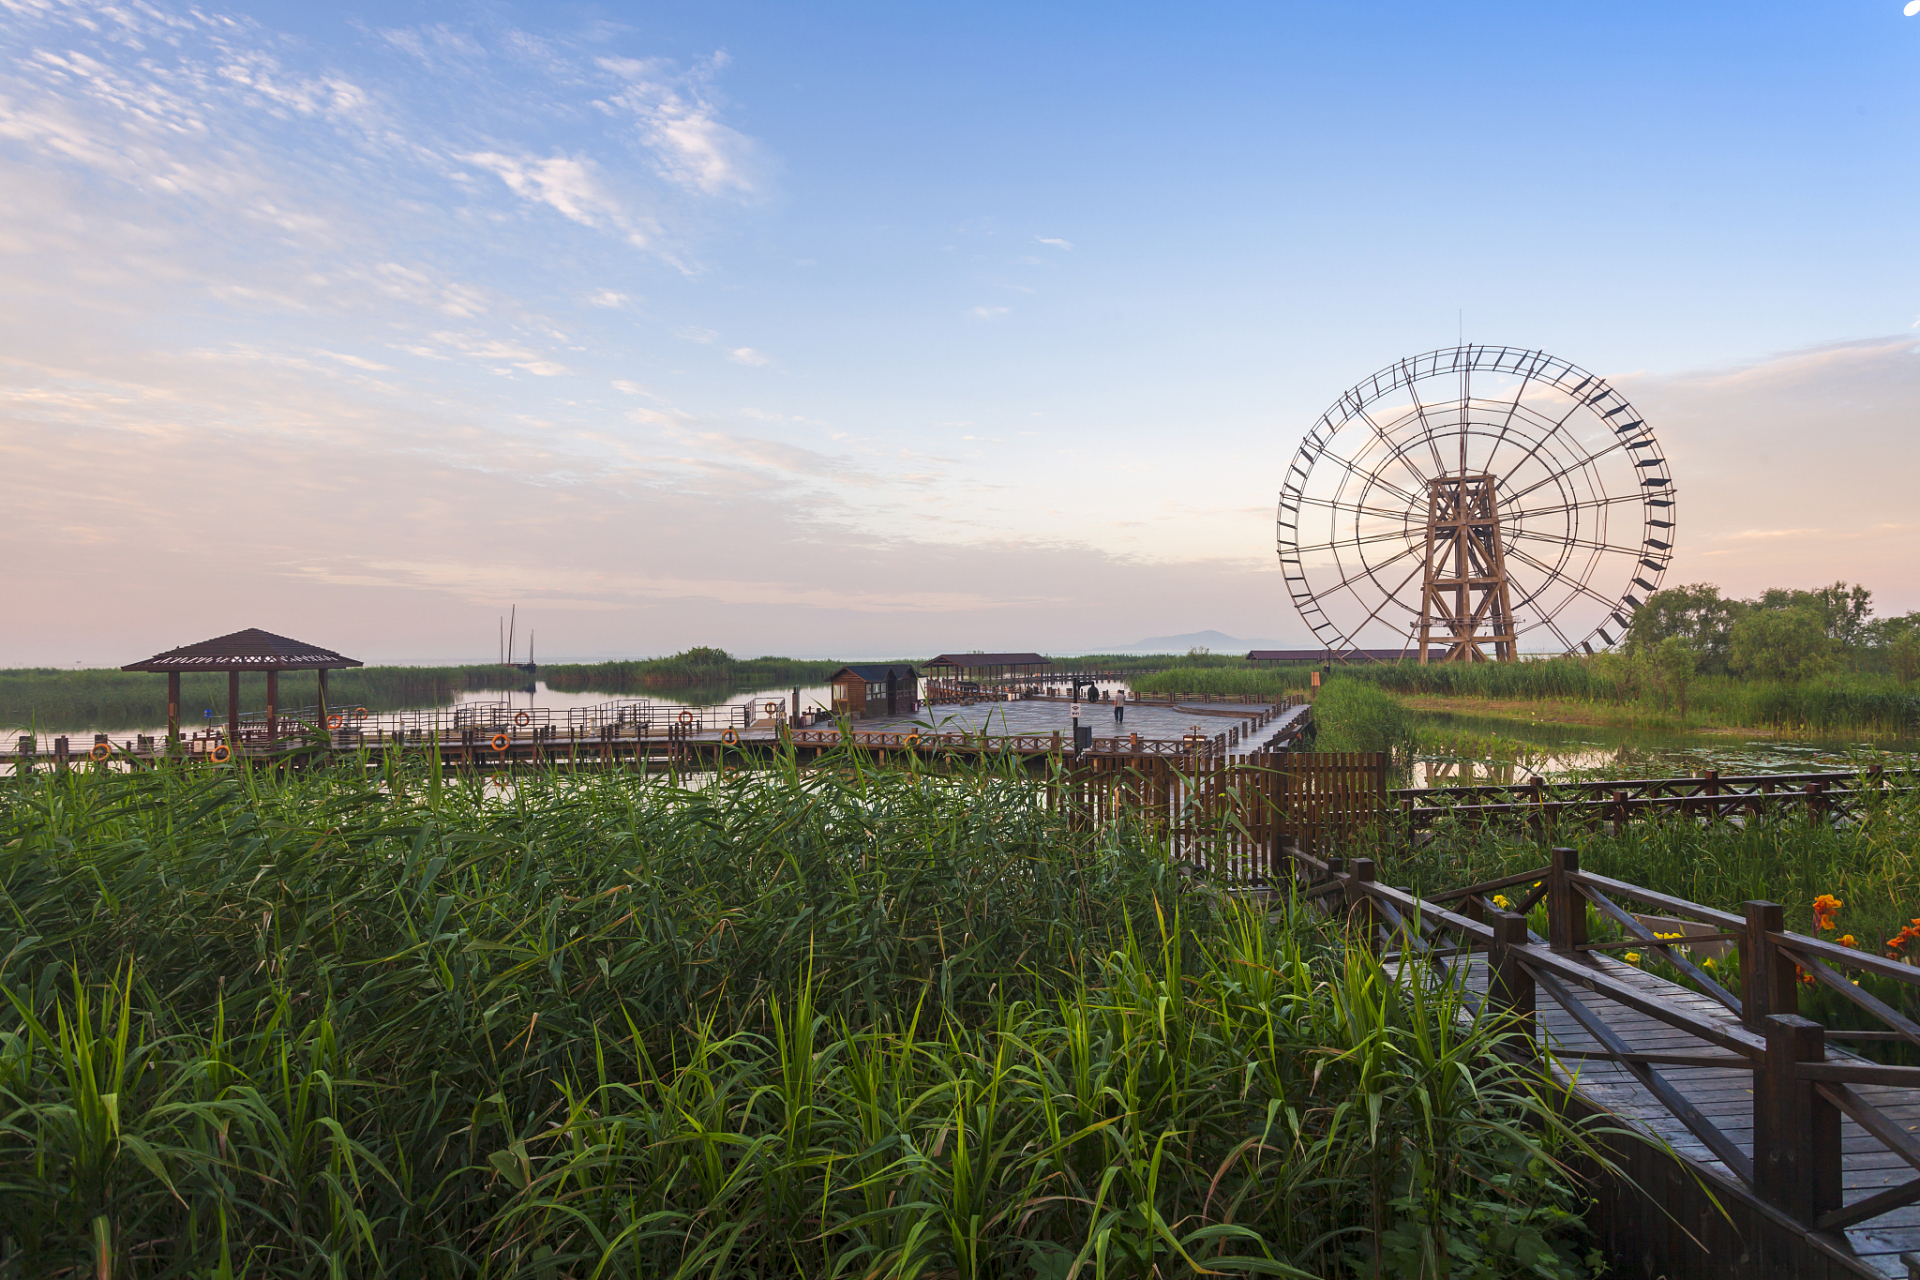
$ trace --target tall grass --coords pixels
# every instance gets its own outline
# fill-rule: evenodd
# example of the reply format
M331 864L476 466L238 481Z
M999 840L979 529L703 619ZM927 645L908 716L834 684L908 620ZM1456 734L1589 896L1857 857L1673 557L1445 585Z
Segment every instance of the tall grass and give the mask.
M1609 653L1592 658L1573 657L1513 663L1435 663L1424 666L1412 662L1354 665L1341 673L1401 694L1465 698L1569 701L1622 711L1621 722L1653 722L1680 727L1676 699L1648 679L1630 660ZM1689 687L1687 723L1797 730L1868 730L1898 734L1920 727L1920 699L1889 676L1849 673L1793 684L1717 676L1699 676Z
M1393 975L1307 916L1250 909L1182 875L1150 837L1123 825L1091 830L1046 806L1042 783L982 766L935 778L844 759L690 787L620 775L521 778L505 794L393 768L275 778L223 770L36 776L0 786L0 1274L134 1276L1137 1276L1186 1274L1583 1276L1577 1194L1555 1161L1582 1141L1498 1054L1496 1027L1463 1032L1453 991Z

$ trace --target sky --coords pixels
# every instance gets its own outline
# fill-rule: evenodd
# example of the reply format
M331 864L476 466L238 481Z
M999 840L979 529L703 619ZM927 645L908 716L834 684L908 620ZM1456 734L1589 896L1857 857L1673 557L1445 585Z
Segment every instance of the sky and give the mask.
M1920 180L1920 24L1894 0L1830 3L1550 5L198 4L0 0L0 665L109 665L252 625L377 661L491 660L509 607L545 659L652 656L690 646L846 658L976 649L1087 650L1191 631L1304 643L1275 560L1274 495L1303 434L1344 389L1400 358L1466 341L1542 349L1608 377L1648 420L1672 466L1680 512L1669 584L1710 580L1734 595L1848 579L1869 585L1882 615L1920 609Z

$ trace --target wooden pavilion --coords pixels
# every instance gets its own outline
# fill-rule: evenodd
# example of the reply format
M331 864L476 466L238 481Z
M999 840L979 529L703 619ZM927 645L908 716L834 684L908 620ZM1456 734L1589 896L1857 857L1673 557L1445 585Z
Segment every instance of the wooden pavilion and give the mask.
M327 715L327 673L329 669L364 666L361 661L294 639L252 628L158 654L144 661L124 666L121 670L163 672L168 675L168 709L167 738L170 747L180 739L181 672L224 671L228 673L227 721L228 742L237 749L240 738L239 683L241 672L264 671L267 677L267 734L270 739L277 736L278 674L284 670L309 670L317 672L319 721L324 725Z

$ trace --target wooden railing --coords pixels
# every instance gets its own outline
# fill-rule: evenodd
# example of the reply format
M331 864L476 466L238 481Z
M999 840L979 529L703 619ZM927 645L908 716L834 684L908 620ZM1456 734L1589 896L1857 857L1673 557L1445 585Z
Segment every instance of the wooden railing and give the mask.
M1857 815L1866 798L1886 791L1890 779L1878 764L1862 772L1833 772L1722 777L1712 770L1695 777L1548 784L1535 776L1527 784L1396 790L1392 793L1409 831L1425 831L1444 819L1469 825L1524 825L1538 833L1561 823L1592 825L1611 822L1616 830L1637 819L1662 814L1679 814L1711 820L1802 810L1816 820Z
M1543 867L1425 897L1380 883L1370 860L1321 859L1296 848L1287 852L1305 896L1346 908L1370 942L1398 961L1427 964L1456 980L1468 980L1474 956L1485 956L1484 997L1467 999L1475 1017L1506 1016L1524 1033L1515 1041L1563 1060L1598 1059L1620 1064L1752 1194L1816 1235L1831 1235L1920 1200L1920 1178L1913 1178L1843 1206L1841 1116L1849 1117L1892 1158L1920 1170L1920 1145L1909 1115L1892 1115L1859 1088L1884 1085L1920 1091L1920 1067L1883 1065L1828 1051L1828 1040L1897 1040L1920 1047L1920 1025L1857 985L1846 973L1868 974L1920 988L1920 969L1786 929L1780 904L1749 900L1736 915L1580 869L1576 851L1559 847ZM1752 1090L1750 1150L1666 1079L1661 1067L1723 1068ZM1715 1021L1610 973L1591 955L1628 946L1668 960L1686 984L1725 1007L1731 1017ZM1589 1004L1573 996L1576 986L1639 1016L1684 1032L1717 1052L1635 1052ZM1798 992L1809 977L1882 1024L1878 1031L1832 1031L1798 1014ZM1715 940L1734 941L1740 948L1742 988L1736 996L1691 960L1683 948ZM1535 1025L1542 994L1601 1046L1572 1052L1541 1044ZM1657 936L1622 903L1710 927L1687 937ZM1589 941L1589 906L1625 935L1617 942ZM1545 900L1549 936L1530 933L1526 912ZM1493 894L1525 887L1510 911L1495 907Z

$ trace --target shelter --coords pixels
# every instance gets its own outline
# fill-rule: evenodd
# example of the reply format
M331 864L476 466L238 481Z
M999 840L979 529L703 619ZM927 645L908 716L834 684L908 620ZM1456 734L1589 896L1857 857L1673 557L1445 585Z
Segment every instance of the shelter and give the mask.
M1052 665L1049 659L1039 653L976 653L942 654L924 664L929 678L953 678L964 677L974 679L1022 675L1046 669Z
M1247 653L1247 661L1255 662L1317 664L1336 661L1344 663L1365 662L1395 662L1414 656L1411 649L1358 649L1338 650L1323 648L1294 650L1254 650Z
M830 677L834 715L856 719L877 715L910 715L918 710L918 673L910 664L860 664L843 667Z
M248 629L165 652L141 662L126 665L121 670L163 672L168 675L168 744L179 741L180 674L189 671L226 671L228 675L228 742L239 743L239 676L244 671L264 671L267 676L267 730L269 739L277 735L278 673L283 670L311 670L317 673L319 718L324 724L327 714L327 670L336 668L361 667L363 663L317 646L257 629Z

